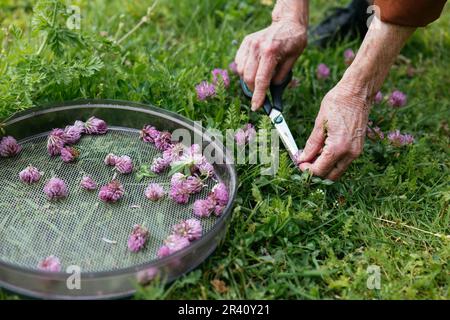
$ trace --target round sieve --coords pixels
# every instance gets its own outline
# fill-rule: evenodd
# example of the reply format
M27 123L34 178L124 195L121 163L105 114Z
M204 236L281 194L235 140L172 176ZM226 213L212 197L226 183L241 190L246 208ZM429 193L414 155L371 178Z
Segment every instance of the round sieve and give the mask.
M22 151L13 158L0 158L0 285L13 291L30 296L42 298L92 299L124 297L133 294L138 284L156 277L170 281L196 267L212 253L225 233L236 191L237 181L235 169L223 145L205 134L205 130L186 118L156 107L127 102L106 100L90 100L65 103L49 107L31 109L16 115L6 121L3 126L6 135L14 136L22 146ZM80 188L79 183L84 174L91 175L101 186L112 180L114 172L102 162L106 154L128 155L132 158L136 168L143 164L150 164L153 158L162 154L154 146L139 139L139 131L146 124L150 124L161 130L186 129L190 136L191 142L202 141L202 147L213 148L215 153L224 159L223 164L213 163L216 174L215 180L209 179L201 193L191 197L188 204L178 204L166 197L162 201L152 202L145 198L144 191L149 182L160 183L167 192L170 179L167 172L138 181L134 174L118 176L125 189L125 196L119 202L112 204L100 202L97 191L89 192ZM164 239L170 234L172 226L183 220L193 218L192 204L196 199L205 198L216 182L223 182L228 188L230 199L221 216L201 219L203 230L202 238L192 242L190 246L162 259L157 259L156 254ZM74 163L63 163L59 157L50 157L46 151L47 135L51 129L65 126L77 120L85 120L94 115L108 122L109 130L105 135L84 135L76 146L80 151L80 158ZM68 184L69 196L62 201L49 202L42 190L46 182L54 175L62 179ZM125 244L134 224L142 224L149 229L150 236L145 248L137 253L130 252ZM30 164L45 173L38 183L30 185L20 183L18 173ZM40 271L37 267L39 260L54 254L61 260L62 271L57 273Z

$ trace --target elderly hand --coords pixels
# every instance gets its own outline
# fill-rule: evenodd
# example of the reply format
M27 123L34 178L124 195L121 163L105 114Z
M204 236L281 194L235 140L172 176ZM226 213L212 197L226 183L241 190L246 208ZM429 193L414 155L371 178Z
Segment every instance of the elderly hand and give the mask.
M315 175L333 180L338 179L344 172L353 160L362 152L368 120L369 111L373 97L380 88L401 48L416 28L398 26L382 22L376 16L372 22L355 59L346 71L342 79L324 98L312 132L301 155L298 160L302 171L309 169Z
M260 108L264 101L265 94L271 82L281 82L292 67L299 56L303 51L307 43L307 33L306 26L292 19L287 19L274 22L267 28L255 33L249 35L245 37L237 53L235 60L239 74L253 92L252 105L252 110L255 111Z
M307 142L303 151L298 160L301 171L309 170L315 175L332 180L336 180L342 175L353 160L359 156L363 149L370 105L365 93L355 91L354 87L345 84L341 82L332 89L324 98L321 104L320 110L316 119L314 128Z

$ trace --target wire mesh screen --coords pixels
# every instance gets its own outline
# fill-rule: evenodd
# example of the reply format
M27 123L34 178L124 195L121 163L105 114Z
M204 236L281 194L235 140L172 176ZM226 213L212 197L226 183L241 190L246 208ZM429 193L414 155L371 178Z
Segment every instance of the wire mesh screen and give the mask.
M46 151L47 133L24 139L19 142L24 149L17 157L0 159L0 259L6 262L35 270L40 260L52 254L60 258L63 268L69 265L79 265L84 272L111 271L136 265L156 259L156 252L170 232L173 225L184 219L193 218L192 203L199 198L205 198L215 182L211 179L201 193L192 195L188 204L177 204L166 196L161 201L153 202L144 197L144 191L149 182L160 183L168 193L170 180L166 172L154 178L145 178L138 183L133 173L128 175L117 175L117 179L124 185L125 196L115 204L105 203L99 200L98 191L88 191L80 188L80 181L83 175L88 174L101 186L111 181L114 174L112 168L105 165L103 160L108 153L131 156L136 168L143 164L148 164L161 153L152 145L139 140L139 130L111 127L107 135L95 136L85 135L76 146L80 151L80 156L75 163L65 163L58 157L50 157ZM135 224L142 224L149 229L150 235L146 247L138 253L130 252L127 248L127 239ZM50 202L43 191L45 183L52 177L59 177L67 183L69 194L68 198L55 202ZM39 182L29 185L19 182L18 173L30 164L45 172ZM212 216L201 220L204 234L211 229L217 219Z

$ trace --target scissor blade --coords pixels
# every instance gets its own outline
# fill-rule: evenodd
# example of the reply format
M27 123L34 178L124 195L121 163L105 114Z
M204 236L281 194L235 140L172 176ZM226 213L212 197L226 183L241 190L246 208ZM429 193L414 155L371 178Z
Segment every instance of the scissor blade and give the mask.
M297 146L290 130L280 111L276 110L277 109L272 109L269 115L271 120L278 132L283 143L289 154L291 158L295 164L295 157L298 151L298 147Z

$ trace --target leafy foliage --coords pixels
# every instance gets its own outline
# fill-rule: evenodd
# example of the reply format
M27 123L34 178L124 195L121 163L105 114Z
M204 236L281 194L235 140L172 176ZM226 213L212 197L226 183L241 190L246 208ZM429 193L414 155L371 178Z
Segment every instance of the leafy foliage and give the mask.
M136 298L269 299L365 298L369 299L430 298L449 299L449 240L441 235L450 235L449 142L450 97L447 71L450 67L450 22L448 7L442 18L428 28L417 32L402 53L408 59L396 63L382 90L385 94L396 88L408 94L409 105L394 112L385 102L374 107L370 119L385 132L397 128L414 134L417 142L411 147L394 148L385 142L366 142L364 153L351 167L341 181L336 183L315 178L294 168L287 154L282 151L276 176L261 175L262 164L238 165L240 189L226 239L213 255L196 270L166 286L157 281L149 286L139 288ZM118 43L145 15L152 1L74 1L82 10L81 30L70 30L65 23L68 15L64 2L56 0L31 1L27 0L15 1L7 0L0 5L0 19L4 31L0 35L0 117L4 119L17 111L51 102L83 98L105 98L130 100L153 104L177 112L195 120L202 120L204 125L223 130L242 127L248 121L257 124L258 129L271 130L271 125L266 117L250 112L247 100L241 95L237 78L232 78L231 88L221 90L214 99L202 102L196 100L194 85L211 77L210 71L215 67L226 68L233 58L239 42L247 32L259 30L270 22L270 7L261 5L259 1L207 0L198 2L161 0L149 16L149 21ZM287 119L299 145L304 144L313 125L321 99L345 71L342 53L348 47L357 48L357 42L346 42L325 50L309 47L293 70L301 86L286 93ZM369 290L366 284L370 264L381 268L381 290ZM318 22L332 2L316 1L311 4L311 22ZM332 71L330 80L318 82L315 77L315 68L319 62L327 63ZM146 176L148 168L142 168L141 179ZM409 68L414 68L416 75L408 76Z

